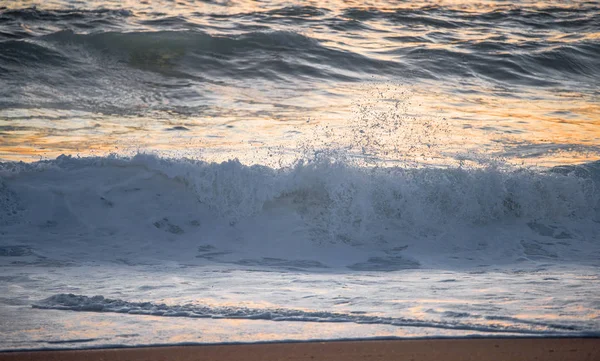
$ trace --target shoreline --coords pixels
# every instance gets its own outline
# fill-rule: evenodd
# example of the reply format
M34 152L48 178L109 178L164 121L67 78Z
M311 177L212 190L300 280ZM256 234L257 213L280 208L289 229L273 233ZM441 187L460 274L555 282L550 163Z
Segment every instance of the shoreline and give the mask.
M271 343L162 346L153 346L62 350L10 351L0 352L0 361L40 360L55 361L73 361L77 360L96 361L143 361L173 360L182 361L221 360L225 361L240 360L254 361L263 360L332 360L336 361L371 360L389 361L394 360L432 361L437 360L540 360L600 360L600 337L568 338L533 338L459 338L339 341L275 342Z

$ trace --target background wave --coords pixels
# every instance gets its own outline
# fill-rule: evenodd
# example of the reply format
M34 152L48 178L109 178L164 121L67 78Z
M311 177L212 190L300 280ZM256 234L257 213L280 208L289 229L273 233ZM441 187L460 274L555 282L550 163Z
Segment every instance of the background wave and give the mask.
M41 104L58 108L92 109L103 112L139 112L140 107L174 110L186 103L203 101L198 89L208 90L207 84L239 85L256 80L276 83L361 82L374 77L405 81L460 81L474 84L482 80L498 87L538 87L593 91L600 84L598 59L600 50L597 40L598 8L588 3L577 6L524 7L470 12L439 6L403 8L349 8L331 9L306 6L284 7L251 12L189 12L176 16L142 11L117 9L0 9L3 26L0 36L0 77L6 85L0 105L7 107L30 107ZM181 104L166 106L176 100Z

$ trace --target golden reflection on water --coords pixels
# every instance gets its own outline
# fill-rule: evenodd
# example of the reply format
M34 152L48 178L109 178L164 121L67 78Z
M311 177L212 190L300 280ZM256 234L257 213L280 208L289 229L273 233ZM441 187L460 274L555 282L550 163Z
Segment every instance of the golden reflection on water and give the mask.
M124 344L175 343L192 342L209 343L232 342L255 342L281 340L291 340L389 337L423 337L430 333L437 336L459 336L474 335L474 330L450 330L435 328L410 327L348 323L298 322L276 322L265 320L194 318L84 312L52 311L44 310L49 322L58 322L60 335L56 335L58 328L39 327L19 331L32 339L65 340L96 339L100 341L117 338ZM516 319L546 321L551 321L565 317L558 316L550 310L536 310L530 313L525 312L513 315ZM431 308L426 304L412 307L403 315L416 320L432 320ZM477 319L476 324L510 328L515 326L513 321ZM575 318L586 321L585 317L580 316ZM590 313L588 317L598 317Z
M134 154L138 151L150 151L172 155L220 160L235 156L248 163L262 163L269 157L295 157L287 153L297 152L299 147L327 148L333 146L344 147L366 141L366 137L379 137L384 130L391 132L385 136L397 139L397 149L379 152L380 157L392 159L396 156L438 160L471 153L504 158L511 163L546 165L578 163L600 159L600 105L575 94L533 94L522 98L496 97L491 89L489 94L450 93L425 86L395 86L375 85L361 87L341 87L333 90L344 99L332 106L298 111L285 108L285 118L277 119L277 110L252 118L218 117L126 117L111 115L86 119L89 115L62 113L60 119L47 119L44 109L32 110L25 118L0 109L1 120L0 159L34 161L40 158L53 158L61 154L104 155L111 153ZM381 120L384 113L400 112L399 116L411 120L396 128L389 124L391 118ZM330 94L306 94L310 103L331 102ZM393 108L395 98L400 100L403 109ZM376 133L369 134L361 130L379 127ZM434 135L430 130L432 123L439 128Z
M106 340L116 338L124 344L177 343L189 342L210 343L235 342L254 342L282 340L294 340L385 337L409 337L423 334L426 330L408 327L346 323L292 322L276 322L264 320L222 319L201 318L197 319L140 315L116 314L85 312L45 311L46 315L51 317L47 320L53 328L44 327L28 330L21 330L20 333L28 333L29 339L66 340L97 339L102 343ZM459 335L467 335L470 331L458 331L440 329L435 331L436 334Z
M143 9L147 8L158 9L167 14L179 12L183 9L214 9L218 11L232 13L262 10L270 8L280 8L290 3L284 0L276 0L265 2L250 0L241 0L201 2L183 0L175 2L168 0L155 0L151 2L132 0L89 0L80 5L96 8L100 5L111 8L126 8ZM350 7L357 7L387 9L391 10L398 7L407 8L419 8L425 6L442 6L467 12L501 8L510 8L512 2L489 0L472 1L468 0L437 0L404 2L400 3L388 0L329 0L325 2L316 0L306 0L304 5L318 7L325 7L331 10L343 9ZM49 8L65 2L58 0L14 0L2 5L10 9L36 6L44 8ZM532 7L542 7L547 6L548 2L522 1ZM561 6L575 8L577 4L562 3ZM222 6L223 2L231 6Z

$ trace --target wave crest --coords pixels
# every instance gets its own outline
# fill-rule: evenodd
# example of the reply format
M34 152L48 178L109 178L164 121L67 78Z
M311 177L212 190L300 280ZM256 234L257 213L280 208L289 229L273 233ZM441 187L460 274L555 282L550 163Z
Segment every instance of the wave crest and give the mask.
M598 221L600 206L600 180L597 174L598 162L576 167L560 167L550 171L506 170L492 167L481 169L456 168L440 169L431 168L411 169L397 167L385 168L362 168L329 159L296 162L294 166L278 169L258 165L247 166L234 159L220 164L182 159L165 159L150 155L140 154L130 159L115 157L78 158L62 156L53 161L44 161L17 167L13 162L0 165L3 175L18 179L35 170L43 169L36 176L42 178L51 170L60 172L68 184L71 173L85 171L96 173L99 179L86 186L91 190L104 187L106 182L126 169L133 172L140 167L182 183L191 191L199 202L209 207L222 217L227 217L234 221L255 215L276 204L284 204L302 215L306 221L326 224L328 228L362 229L371 223L390 222L411 229L439 228L449 224L470 224L479 225L511 219L558 222L564 219Z

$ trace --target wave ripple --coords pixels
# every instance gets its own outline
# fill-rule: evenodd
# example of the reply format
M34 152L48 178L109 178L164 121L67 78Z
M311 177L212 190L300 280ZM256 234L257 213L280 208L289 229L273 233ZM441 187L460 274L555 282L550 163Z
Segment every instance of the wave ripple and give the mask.
M458 330L469 330L485 332L535 334L542 334L546 335L572 333L582 333L583 330L576 326L547 323L522 321L518 319L491 317L491 320L498 320L511 321L514 325L506 326L499 323L477 324L456 321L458 317L454 315L448 316L455 321L442 322L428 321L413 319L386 317L339 313L324 311L306 311L280 308L272 309L268 308L262 309L242 307L215 307L191 304L181 305L168 305L160 303L144 302L131 302L99 296L88 297L83 295L67 294L56 294L36 303L31 307L42 309L52 309L91 312L107 312L168 317L209 318L247 319L278 321L305 322L325 322L391 325L401 327L425 327Z

